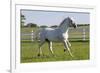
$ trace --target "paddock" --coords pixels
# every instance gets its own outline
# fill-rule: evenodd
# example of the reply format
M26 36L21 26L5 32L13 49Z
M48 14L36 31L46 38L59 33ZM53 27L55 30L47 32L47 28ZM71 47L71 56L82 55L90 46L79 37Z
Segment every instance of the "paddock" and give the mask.
M33 36L32 38L31 34L32 36L32 30L34 33L37 29L38 31L38 28L26 28L28 27L21 28L21 63L25 63L36 62L41 62L56 61L66 61L81 60L88 60L89 58L89 49L90 51L89 46L89 26L81 26L76 29L70 28L69 33L69 40L72 45L71 50L75 57L74 58L70 57L71 56L67 53L64 53L64 47L62 43L60 42L54 42L53 44L53 48L56 55L56 57L53 57L49 51L48 49L48 45L46 42L43 46L42 49L44 49L43 52L44 56L39 57L37 56L38 52L37 53L38 49L38 44L39 44L38 42L40 41L35 41L31 39L35 37Z

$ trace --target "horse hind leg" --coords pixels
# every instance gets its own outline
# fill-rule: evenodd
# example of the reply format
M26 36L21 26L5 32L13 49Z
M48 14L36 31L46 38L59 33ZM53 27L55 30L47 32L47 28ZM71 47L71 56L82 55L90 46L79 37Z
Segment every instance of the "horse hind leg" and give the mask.
M52 46L52 42L50 40L49 45L49 49L52 55L54 55L53 49Z
M42 48L42 45L46 42L44 41L40 43L39 46L39 51L38 56L42 55L43 54L42 50L41 46Z

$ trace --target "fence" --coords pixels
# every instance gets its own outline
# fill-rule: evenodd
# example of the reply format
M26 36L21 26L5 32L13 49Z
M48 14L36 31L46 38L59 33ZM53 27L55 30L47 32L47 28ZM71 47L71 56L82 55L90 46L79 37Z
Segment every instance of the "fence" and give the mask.
M72 40L72 39L77 40L79 39L84 41L88 39L89 39L89 28L80 28L76 29L70 29L69 32L69 39ZM36 33L32 30L31 32L27 33L23 32L25 33L21 33L21 41L22 41L25 40L23 41L31 40L29 41L34 41L35 34L33 33Z

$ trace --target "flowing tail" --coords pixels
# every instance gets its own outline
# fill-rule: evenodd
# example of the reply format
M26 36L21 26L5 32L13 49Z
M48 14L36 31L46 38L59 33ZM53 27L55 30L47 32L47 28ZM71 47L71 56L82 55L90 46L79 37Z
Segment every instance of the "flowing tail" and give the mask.
M32 37L33 35L33 40L39 41L40 39L40 33L43 29L44 28L41 28L37 29L35 32L34 30Z

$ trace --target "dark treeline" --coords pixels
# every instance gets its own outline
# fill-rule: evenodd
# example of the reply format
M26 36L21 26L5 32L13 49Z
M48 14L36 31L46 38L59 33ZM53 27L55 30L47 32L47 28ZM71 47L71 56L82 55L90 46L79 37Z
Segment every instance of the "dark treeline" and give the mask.
M47 28L48 26L47 25L43 25L39 26L37 24L33 23L27 23L29 24L22 26L25 27L34 27ZM89 26L91 24L77 24L77 26ZM57 25L53 25L49 27L53 28L57 28L59 26Z
M91 24L77 24L77 26L89 26Z

